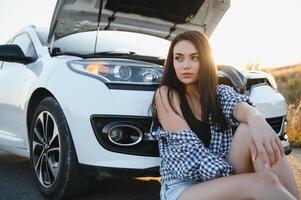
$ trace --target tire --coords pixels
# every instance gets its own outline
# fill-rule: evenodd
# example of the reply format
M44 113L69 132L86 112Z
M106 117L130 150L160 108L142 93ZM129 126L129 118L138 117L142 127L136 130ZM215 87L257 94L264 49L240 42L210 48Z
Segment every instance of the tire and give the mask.
M47 97L40 102L35 111L30 128L30 148L31 166L35 181L36 182L41 193L46 197L53 199L67 199L79 196L87 190L89 185L90 177L79 165L70 131L64 114L58 102L52 97Z

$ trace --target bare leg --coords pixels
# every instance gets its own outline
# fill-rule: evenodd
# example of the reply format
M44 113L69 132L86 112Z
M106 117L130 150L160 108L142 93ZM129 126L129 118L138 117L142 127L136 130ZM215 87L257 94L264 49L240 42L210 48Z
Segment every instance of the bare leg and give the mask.
M250 152L250 148L252 145L252 141L248 131L249 128L247 124L241 123L237 129L233 138L229 155L229 162L232 163L235 168L235 174L257 172L261 171L266 170L263 162L260 158L256 159L253 164L252 161ZM294 178L294 177L290 168L287 160L285 157L281 157L277 163L273 167L272 165L271 171L275 173L284 187L292 194L298 199L300 199Z
M219 178L209 181L197 184L194 185L184 191L177 200L214 200L218 199L229 200L251 200L255 199L266 200L296 200L280 183L277 177L272 172L268 171L262 171L264 172L239 174L231 176Z
M300 199L300 197L296 184L292 171L286 158L282 158L275 164L277 165L272 166L272 170L278 177L283 186L298 199Z
M234 165L237 174L232 176L220 178L202 183L194 185L186 190L180 195L179 200L196 200L198 199L207 200L224 199L222 200L249 199L271 200L269 199L277 200L296 199L281 183L276 175L270 170L263 170L263 164L258 158L253 165L250 154L250 137L248 143L246 131L242 130L248 130L247 125L242 125L237 130L232 142L229 157L230 162ZM283 170L290 170L285 167L282 167ZM254 173L254 168L259 171Z

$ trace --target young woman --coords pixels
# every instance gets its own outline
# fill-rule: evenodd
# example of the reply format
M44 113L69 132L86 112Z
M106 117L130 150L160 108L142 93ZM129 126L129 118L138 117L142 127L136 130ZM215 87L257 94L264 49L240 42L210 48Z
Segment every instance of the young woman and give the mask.
M154 122L151 129L152 135L158 140L161 160L160 170L161 178L161 189L160 196L161 200L195 200L199 199L206 200L265 199L269 200L300 199L294 178L288 163L285 157L283 148L279 139L260 112L252 106L247 96L235 92L232 87L224 85L217 85L216 67L213 60L209 43L205 35L196 31L188 31L176 36L171 43L162 81L154 96L152 107ZM230 125L238 125L234 135Z

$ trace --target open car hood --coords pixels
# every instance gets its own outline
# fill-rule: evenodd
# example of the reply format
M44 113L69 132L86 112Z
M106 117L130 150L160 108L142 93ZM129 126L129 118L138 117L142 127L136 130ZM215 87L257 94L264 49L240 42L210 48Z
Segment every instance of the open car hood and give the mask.
M169 39L182 32L188 30L197 30L203 32L209 37L231 4L229 0L145 0L58 0L53 16L49 33L48 42L49 43L63 37L74 33L99 30L115 30L135 32L147 34Z

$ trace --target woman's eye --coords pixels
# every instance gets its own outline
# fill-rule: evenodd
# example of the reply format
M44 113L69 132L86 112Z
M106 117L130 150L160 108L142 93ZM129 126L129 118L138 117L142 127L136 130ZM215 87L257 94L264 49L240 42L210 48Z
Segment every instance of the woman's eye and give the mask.
M197 56L193 56L192 59L194 61L198 61L199 59L199 57Z
M176 56L175 59L177 61L182 61L184 59L182 57L178 56Z

